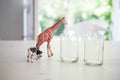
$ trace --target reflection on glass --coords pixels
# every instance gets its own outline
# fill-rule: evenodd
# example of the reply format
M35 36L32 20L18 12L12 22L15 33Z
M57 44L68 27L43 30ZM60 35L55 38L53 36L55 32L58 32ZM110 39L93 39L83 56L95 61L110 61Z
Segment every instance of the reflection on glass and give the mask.
M85 64L90 65L102 65L103 63L103 58L104 44L103 36L96 36L92 35L94 36L88 35L85 37L84 48L84 60Z
M62 62L77 62L79 57L79 38L78 37L70 36L66 36L62 34L60 40L61 44L60 42L61 48L60 58Z

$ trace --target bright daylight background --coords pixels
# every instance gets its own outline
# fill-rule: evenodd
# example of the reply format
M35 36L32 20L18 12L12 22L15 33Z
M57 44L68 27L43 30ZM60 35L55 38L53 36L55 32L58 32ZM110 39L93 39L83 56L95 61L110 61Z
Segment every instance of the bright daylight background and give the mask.
M104 21L108 24L110 25L106 26L108 30L109 29L110 29L112 22L111 16L112 14L112 0L49 0L51 1L45 0L38 0L38 14L39 24L41 28L42 31L44 31L44 30L52 25L62 17L64 16L68 16L70 21L68 22L75 23L73 24L77 23L87 20L100 20ZM58 28L56 32L54 34L55 36L59 36L63 31L65 27L64 26L63 24L62 26ZM105 35L105 39L108 40L109 40L109 33L107 32L103 35Z
M91 20L99 20L104 22L108 24L109 25L105 26L106 29L111 30L113 36L113 40L115 41L119 41L120 39L120 14L120 0L49 0L51 1L47 0L0 0L0 40L35 40L37 36L37 35L44 31L45 29L51 26L57 22L63 16L67 18L69 25L73 24L77 24L83 22ZM54 36L59 37L60 34L64 31L65 31L65 27L67 26L63 25L54 33ZM108 36L110 36L110 33L106 31L104 35L104 36L106 40L110 40Z

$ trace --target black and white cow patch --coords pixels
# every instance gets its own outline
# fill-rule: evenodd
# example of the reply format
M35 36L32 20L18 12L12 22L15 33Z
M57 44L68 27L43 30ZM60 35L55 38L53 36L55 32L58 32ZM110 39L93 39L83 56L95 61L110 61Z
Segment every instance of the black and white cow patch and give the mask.
M33 62L33 60L36 60L40 58L41 57L42 57L41 53L42 55L42 51L38 50L34 47L31 48L28 48L27 61L28 63L29 61Z

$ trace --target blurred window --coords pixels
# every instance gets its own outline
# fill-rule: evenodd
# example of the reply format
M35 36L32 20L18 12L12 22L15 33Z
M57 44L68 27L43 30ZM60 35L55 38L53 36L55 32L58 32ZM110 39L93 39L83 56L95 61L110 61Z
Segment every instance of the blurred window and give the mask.
M38 7L39 17L38 15L39 19L39 24L41 27L42 31L56 23L56 21L60 19L61 17L66 16L70 17L70 19L73 19L69 22L74 23L80 22L86 20L91 20L98 19L104 21L105 21L109 24L108 28L108 30L112 22L111 19L112 2L112 0L49 0L51 1L47 0L38 0L38 5L39 3ZM62 25L62 26L58 28L56 32L55 31L54 35L58 36L62 33L64 29L64 25ZM109 35L107 32L105 34L106 36Z

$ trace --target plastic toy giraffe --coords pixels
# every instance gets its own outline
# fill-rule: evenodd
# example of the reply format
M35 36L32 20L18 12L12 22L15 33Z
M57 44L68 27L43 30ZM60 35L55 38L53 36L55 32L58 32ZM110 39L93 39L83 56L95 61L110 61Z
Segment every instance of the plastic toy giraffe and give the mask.
M51 57L53 54L51 48L50 43L53 37L53 32L54 34L55 30L59 29L57 28L59 27L63 24L62 23L66 24L66 21L64 16L63 18L58 21L57 23L50 27L45 30L45 31L38 35L37 40L36 49L38 50L43 43L46 42L47 42L47 51L48 57Z

